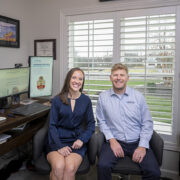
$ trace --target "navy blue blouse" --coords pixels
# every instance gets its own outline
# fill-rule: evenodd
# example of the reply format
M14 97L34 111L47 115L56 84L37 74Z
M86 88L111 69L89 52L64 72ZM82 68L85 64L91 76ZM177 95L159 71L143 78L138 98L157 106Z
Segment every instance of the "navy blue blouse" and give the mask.
M81 96L77 99L74 107L74 111L72 112L70 100L69 98L69 105L63 104L59 96L54 97L52 104L50 115L50 120L48 134L48 142L49 148L53 150L57 150L67 145L65 144L68 143L73 142L79 139L84 142L84 144L88 142L95 129L95 122L93 114L92 105L91 101L89 97L83 94L81 94ZM86 123L86 127L84 129L84 123Z

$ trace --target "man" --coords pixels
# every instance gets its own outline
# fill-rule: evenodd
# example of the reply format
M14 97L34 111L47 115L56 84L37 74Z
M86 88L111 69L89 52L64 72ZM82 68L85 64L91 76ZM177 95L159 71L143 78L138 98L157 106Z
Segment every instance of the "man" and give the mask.
M98 180L111 180L112 178L111 173L114 166L117 162L119 158L124 158L124 156L130 156L134 162L138 163L142 171L143 180L156 180L160 179L160 172L158 164L152 151L149 147L149 142L151 138L153 131L153 122L144 97L141 93L127 86L127 83L129 79L128 69L124 64L119 63L114 65L111 70L110 80L111 80L113 88L101 93L97 104L96 113L97 118L99 127L101 132L105 135L106 141L103 145L101 151L98 163Z

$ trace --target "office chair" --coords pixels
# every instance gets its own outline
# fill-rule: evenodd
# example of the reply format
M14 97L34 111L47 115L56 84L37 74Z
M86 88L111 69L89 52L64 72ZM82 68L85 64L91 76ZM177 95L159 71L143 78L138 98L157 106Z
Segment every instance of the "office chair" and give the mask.
M43 149L45 138L47 134L49 122L49 114L43 127L37 132L33 138L33 166L35 167L35 171L36 171L41 174L47 174L49 173L51 169L49 164L47 160L43 151ZM90 165L93 165L95 162L97 153L97 149L98 145L97 144L96 134L94 133L88 143L88 147L87 152L80 166L77 171L77 174L84 174L88 172L90 168Z
M131 158L127 156L123 157L125 158L119 160L115 166L112 171L113 174L118 175L118 177L121 179L123 176L123 179L129 179L130 176L128 175L141 175L141 171L137 163L133 162ZM152 137L150 141L150 145L154 153L156 158L159 165L160 167L162 164L163 152L164 142L163 140L160 136L156 131L153 131L153 133ZM98 150L97 152L98 158L101 150L101 147L102 145L105 140L105 138L103 133L99 131L96 135L97 136L98 146Z

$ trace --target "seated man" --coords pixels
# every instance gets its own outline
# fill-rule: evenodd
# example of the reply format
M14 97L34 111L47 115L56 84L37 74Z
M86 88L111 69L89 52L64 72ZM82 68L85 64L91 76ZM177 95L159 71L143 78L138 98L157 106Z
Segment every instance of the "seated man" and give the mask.
M160 170L157 162L152 150L150 149L149 144L153 131L153 122L147 105L144 96L139 92L127 86L127 83L129 79L128 73L128 69L124 64L119 63L114 65L111 70L110 80L111 80L113 88L104 92L100 94L96 110L96 114L100 131L105 135L106 141L102 146L100 155L98 163L98 180L111 180L112 178L111 173L114 166L120 158L124 158L124 156L130 156L134 162L138 163L142 171L142 176L143 180L156 180L160 179Z

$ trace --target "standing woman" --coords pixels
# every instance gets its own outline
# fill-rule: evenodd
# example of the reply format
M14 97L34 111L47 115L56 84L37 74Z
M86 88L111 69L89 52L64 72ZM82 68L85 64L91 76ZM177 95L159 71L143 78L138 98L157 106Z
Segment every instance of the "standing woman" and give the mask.
M89 97L82 93L85 78L84 73L81 69L77 68L73 68L67 73L63 87L59 95L54 98L52 104L50 115L50 120L48 132L48 138L46 147L47 159L51 166L50 179L53 180L75 180L75 176L76 172L82 161L84 156L87 149L87 143L89 140L95 129L95 123L93 114L92 105L91 101ZM86 121L86 127L84 130L83 125Z

